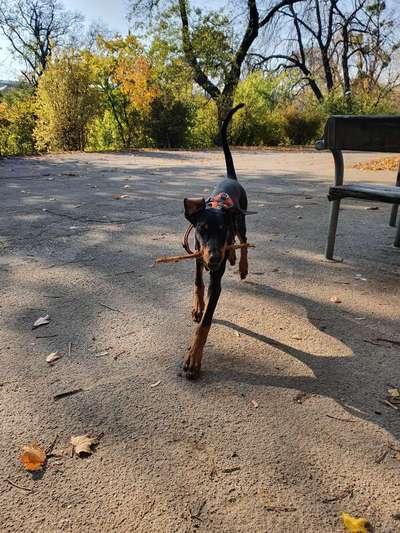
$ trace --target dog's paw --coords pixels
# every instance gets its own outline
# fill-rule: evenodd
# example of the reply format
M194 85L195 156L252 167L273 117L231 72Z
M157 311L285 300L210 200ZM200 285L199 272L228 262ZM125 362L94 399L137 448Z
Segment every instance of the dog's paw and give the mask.
M247 278L248 272L240 272L240 278L241 280L245 280Z
M185 361L183 365L183 370L185 374L185 377L189 380L195 380L199 377L200 373L200 368L197 367L194 363L194 362L190 356L188 356Z
M197 323L200 323L203 315L203 310L201 309L193 308L192 313L192 320Z

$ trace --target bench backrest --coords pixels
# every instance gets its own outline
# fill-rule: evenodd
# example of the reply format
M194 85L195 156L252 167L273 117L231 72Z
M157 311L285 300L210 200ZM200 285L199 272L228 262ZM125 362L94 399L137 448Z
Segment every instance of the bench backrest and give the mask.
M353 116L337 115L329 118L326 124L324 134L323 144L320 148L335 150L371 151L400 153L400 116Z

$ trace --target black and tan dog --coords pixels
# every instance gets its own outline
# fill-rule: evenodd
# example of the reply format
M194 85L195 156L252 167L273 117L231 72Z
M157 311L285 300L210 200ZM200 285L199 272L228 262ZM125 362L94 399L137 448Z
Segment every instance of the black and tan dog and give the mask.
M194 292L194 302L192 314L193 320L199 323L190 348L186 357L183 368L188 378L193 379L198 377L200 371L203 351L211 325L213 316L221 291L221 280L224 273L227 259L232 266L236 260L235 251L225 249L233 243L236 235L241 243L247 243L245 217L247 213L247 198L245 190L238 182L227 138L227 128L234 113L245 105L239 104L228 113L221 129L221 135L227 170L227 177L216 186L211 196L206 200L202 198L188 198L184 199L185 216L195 228L195 236L196 250L201 252L201 256L196 259L196 272ZM248 273L247 249L243 247L240 251L239 271L241 279L245 279ZM204 300L204 293L203 272L204 268L210 272L210 280L206 306Z

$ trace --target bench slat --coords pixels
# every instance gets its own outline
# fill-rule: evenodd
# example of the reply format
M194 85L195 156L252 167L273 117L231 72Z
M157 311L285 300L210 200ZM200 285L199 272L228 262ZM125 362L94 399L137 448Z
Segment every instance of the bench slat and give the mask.
M323 148L327 149L336 150L371 151L400 153L400 116L357 116L337 115L329 118L325 127Z
M329 200L334 200L349 197L370 201L376 201L394 204L400 204L400 187L365 184L346 184L348 185L330 187L328 196Z

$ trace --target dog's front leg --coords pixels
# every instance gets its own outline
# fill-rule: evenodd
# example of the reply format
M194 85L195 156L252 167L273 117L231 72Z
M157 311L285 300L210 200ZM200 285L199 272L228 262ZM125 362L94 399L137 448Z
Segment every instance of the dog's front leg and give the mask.
M247 248L243 248L240 250L240 254L239 269L240 277L242 280L246 278L248 274L248 252ZM247 241L246 232L246 225L245 218L242 214L239 218L237 225L237 234L239 238L240 243L244 245Z
M192 315L192 319L196 322L200 322L202 318L204 309L204 293L203 270L203 263L201 259L197 257L196 262L196 272L194 288L194 293Z
M186 373L186 377L190 379L194 379L198 377L200 371L204 346L206 342L211 325L214 312L216 308L221 291L221 280L225 270L226 260L224 260L219 270L214 272L210 272L210 283L207 296L207 304L203 316L199 325L196 330L192 343L187 355L183 368Z

